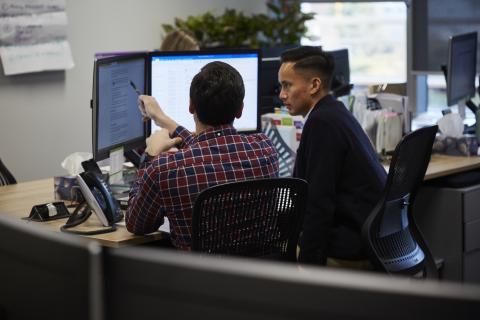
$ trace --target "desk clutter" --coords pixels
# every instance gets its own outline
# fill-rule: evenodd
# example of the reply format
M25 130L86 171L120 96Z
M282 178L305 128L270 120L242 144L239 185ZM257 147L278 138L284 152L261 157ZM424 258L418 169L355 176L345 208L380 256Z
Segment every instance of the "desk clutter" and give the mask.
M354 96L354 102L352 106L352 112L354 116L358 121L369 137L377 153L382 154L393 151L402 138L403 134L408 132L410 127L410 113L408 109L408 101L407 97L397 94L381 92L368 97L363 94Z
M478 154L479 146L478 141L475 135L466 135L456 138L452 137L438 136L435 140L432 149L433 152L443 154L455 156L476 156L480 154Z
M75 210L70 214L65 203L61 201L33 206L28 220L43 222L63 218L68 218L65 224L60 227L60 230L64 232L86 235L92 235L110 232L117 230L115 224L121 221L124 217L121 204L118 199L128 197L129 184L116 184L113 191L108 182L110 175L104 173L93 158L84 159L91 154L83 154L75 153L70 155L63 161L62 165L69 173L69 175L54 177L54 196L55 200L65 200L70 202L70 206L75 207ZM82 230L82 227L71 229L84 224L93 212L101 223L100 228L93 230ZM133 178L136 175L129 169L127 177Z
M440 135L436 137L433 147L433 152L455 156L477 156L478 154L479 144L477 135L473 134L464 134L465 128L463 121L460 115L456 113L446 112L438 121Z
M262 115L262 130L272 141L279 154L279 177L287 177L292 176L293 172L296 155L296 151L298 148L300 142L304 121L303 116L291 116L285 111L282 112L278 107L275 113L269 113Z
M28 217L24 218L26 220L41 222L45 221L49 221L64 218L71 216L64 202L52 202L48 203L36 205L33 206L30 213Z

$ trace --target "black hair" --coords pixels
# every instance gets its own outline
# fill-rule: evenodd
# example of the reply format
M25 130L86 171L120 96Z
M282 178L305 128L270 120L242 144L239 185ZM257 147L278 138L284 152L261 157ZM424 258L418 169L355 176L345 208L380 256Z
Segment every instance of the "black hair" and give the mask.
M302 46L284 51L281 55L281 63L293 62L294 64L293 68L296 70L303 70L311 72L320 77L321 80L325 89L329 90L331 85L333 70L334 72L334 60L331 54L324 51L319 47L307 46Z
M207 64L201 70L192 80L190 88L190 98L195 108L198 119L204 124L214 126L233 123L235 116L242 106L245 94L245 90L243 80L240 74L236 69L229 65L220 61L216 61Z

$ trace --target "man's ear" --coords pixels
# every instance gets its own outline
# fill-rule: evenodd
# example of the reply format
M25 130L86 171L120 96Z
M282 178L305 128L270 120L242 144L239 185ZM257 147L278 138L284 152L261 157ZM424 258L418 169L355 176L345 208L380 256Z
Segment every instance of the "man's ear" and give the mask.
M311 81L311 87L310 94L314 95L322 90L322 80L318 77L313 77Z
M244 105L243 101L241 105L235 114L235 118L239 119L242 115Z
M191 114L195 114L196 110L196 109L191 99L189 101L189 111Z

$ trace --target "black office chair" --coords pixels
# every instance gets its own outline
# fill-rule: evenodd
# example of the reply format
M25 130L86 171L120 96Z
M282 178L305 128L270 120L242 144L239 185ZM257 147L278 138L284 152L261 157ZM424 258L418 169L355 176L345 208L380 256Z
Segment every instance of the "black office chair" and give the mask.
M0 158L0 186L12 184L16 184L17 182L16 180L10 171L9 171Z
M291 261L296 261L296 248L304 213L307 194L307 181L295 178L273 178L269 179L250 180L219 185L207 189L200 193L194 204L192 241L192 250L208 253L262 258Z
M405 136L397 146L394 152L389 171L385 188L380 200L371 213L364 224L362 234L374 265L378 269L393 274L400 274L417 275L421 272L422 276L428 278L438 278L438 272L432 255L421 233L418 229L412 215L412 207L418 189L421 185L430 159L433 142L438 128L436 125L417 130Z

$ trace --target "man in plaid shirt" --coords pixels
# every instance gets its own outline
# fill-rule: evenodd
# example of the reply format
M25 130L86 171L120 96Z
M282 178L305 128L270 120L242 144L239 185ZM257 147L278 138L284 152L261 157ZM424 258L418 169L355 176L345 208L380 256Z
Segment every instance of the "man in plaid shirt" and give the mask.
M147 234L155 231L164 223L164 216L169 219L172 245L180 249L189 250L191 246L192 216L194 200L202 190L218 184L249 179L278 177L278 154L269 138L263 134L242 135L237 133L232 125L235 118L239 118L242 114L245 91L242 78L238 71L229 65L221 62L213 62L204 66L191 82L189 111L193 114L196 126L196 132L192 133L180 126L163 112L154 98L149 96L140 96L141 110L144 116L152 119L163 129L152 134L147 140L144 160L139 169L138 176L131 190L126 220L127 229L134 234ZM167 152L173 145L179 149L174 152Z

